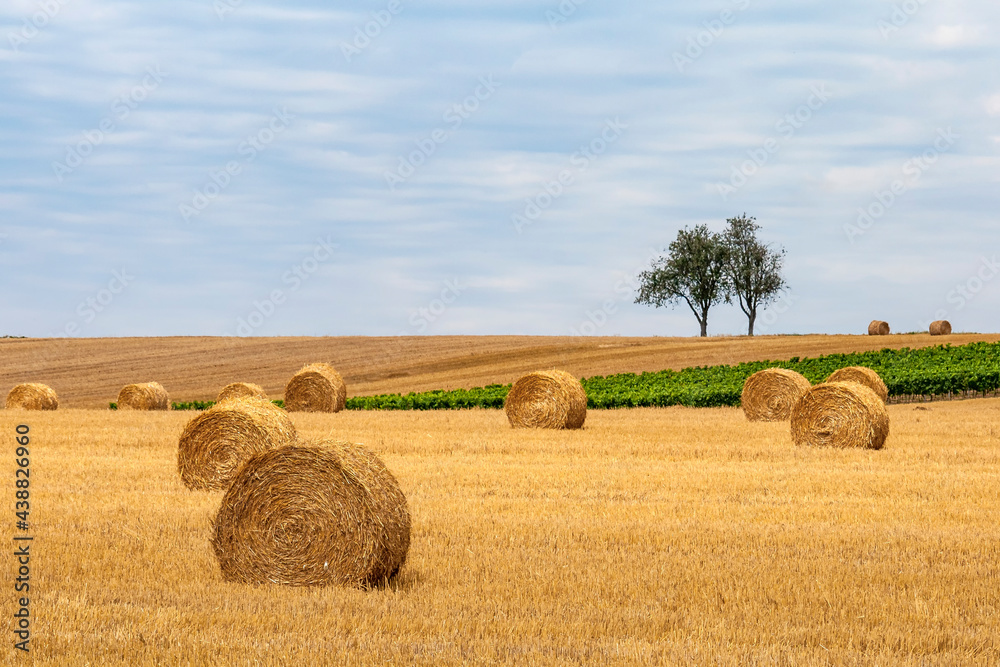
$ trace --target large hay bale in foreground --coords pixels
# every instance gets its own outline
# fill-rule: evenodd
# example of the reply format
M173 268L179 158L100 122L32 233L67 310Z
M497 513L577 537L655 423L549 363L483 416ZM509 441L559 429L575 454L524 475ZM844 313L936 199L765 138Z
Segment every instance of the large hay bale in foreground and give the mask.
M885 403L888 399L888 390L886 385L878 373L871 369L866 367L856 366L840 368L835 371L827 378L826 382L856 382L870 388Z
M750 421L788 421L793 405L812 387L808 379L792 370L780 368L771 368L756 372L745 381L741 396L741 405L746 417Z
M369 586L381 583L396 574L405 560L410 542L410 519L406 499L394 477L374 453L360 445L323 441L289 446L257 454L244 465L223 498L213 525L212 545L224 580L250 584L272 583L300 586L324 585Z
M290 411L329 412L339 412L345 408L347 391L343 379L331 365L324 363L316 363L305 366L290 379L285 388L284 403L286 409Z
M517 428L537 428L576 429L581 428L586 418L587 404L587 397L580 381L569 373L559 370L531 372L518 379L513 385L505 400L504 409L511 425Z
M58 398L56 392L49 386L39 383L25 383L17 385L11 389L7 396L5 406L8 409L43 410L56 410L58 406Z
M254 455L296 441L296 429L285 411L269 402L254 398L224 400L188 422L180 437L178 452L178 471L187 488L203 490L227 489L242 464Z
M791 433L795 444L855 448L882 449L889 432L889 419L885 404L871 389L855 382L827 382L812 387L793 408L791 419Z
M931 323L929 327L929 331L930 335L948 335L952 333L952 327L949 321L945 320L939 320Z
M869 324L868 331L868 335L888 335L890 332L890 328L887 322L878 320L874 320Z
M261 386L254 383L242 382L235 382L227 385L219 392L216 402L220 402L231 399L244 398L257 398L265 400L269 400L265 391Z
M163 386L156 382L146 382L148 383L131 384L124 386L120 391L117 398L117 409L122 410L170 410L169 396Z

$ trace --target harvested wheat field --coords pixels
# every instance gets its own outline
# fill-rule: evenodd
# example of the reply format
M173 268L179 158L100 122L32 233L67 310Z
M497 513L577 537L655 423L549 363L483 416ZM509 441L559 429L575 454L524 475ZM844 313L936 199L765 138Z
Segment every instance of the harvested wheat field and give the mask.
M787 423L747 422L740 408L593 410L581 431L511 429L502 411L291 413L300 436L363 443L375 452L398 481L413 520L409 551L400 575L381 588L250 586L224 582L210 542L222 492L188 491L176 473L177 440L191 413L64 409L54 412L1 411L0 428L9 444L19 422L31 426L32 656L37 665L115 664L448 665L478 664L917 665L998 664L1000 647L1000 398L889 407L892 431L882 451L794 446ZM14 455L2 457L0 474L13 481ZM11 582L14 558L3 559Z

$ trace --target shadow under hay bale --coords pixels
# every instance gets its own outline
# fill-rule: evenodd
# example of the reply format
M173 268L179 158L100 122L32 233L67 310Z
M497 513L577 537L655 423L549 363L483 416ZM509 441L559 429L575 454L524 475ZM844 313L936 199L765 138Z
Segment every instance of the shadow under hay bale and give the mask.
M240 382L235 382L227 385L220 391L217 398L217 402L221 402L226 400L242 398L257 398L265 400L269 400L265 391L261 386L254 383Z
M339 412L345 408L347 392L346 386L341 376L331 365L324 363L316 363L305 366L290 379L285 388L284 403L286 409L290 411L325 412Z
M582 427L587 414L587 396L580 381L569 373L559 370L549 370L530 373L518 379L513 385L505 400L504 409L511 426L518 428L534 428L577 429Z
M872 390L884 403L888 400L888 390L886 385L878 373L868 367L855 366L838 369L827 378L826 382L856 382L865 386Z
M949 321L944 320L933 321L929 326L929 331L930 335L948 335L952 333L952 327Z
M869 324L868 331L868 335L888 335L890 332L890 328L887 322L878 320L874 320Z
M193 490L220 490L228 487L242 464L255 454L292 443L296 440L296 429L285 411L269 402L254 398L232 399L218 403L189 422L180 436L178 451L178 470L185 485Z
M7 395L5 407L9 409L42 410L56 410L59 404L58 397L55 391L47 385L39 383L24 383L14 386Z
M117 410L170 410L169 396L163 386L156 382L147 382L149 383L130 384L123 387L120 391L117 398Z
M243 466L223 498L213 525L212 546L225 581L249 584L273 583L296 586L338 585L358 588L381 584L396 574L404 563L409 548L411 521L406 499L393 475L375 454L363 446L325 441L280 447L254 456Z
M849 448L881 449L884 445L889 432L889 419L885 404L871 389L855 382L827 382L812 387L793 408L791 419L791 434L795 444Z
M790 417L791 411L795 403L813 386L804 376L792 370L780 368L772 368L756 372L745 381L741 396L741 405L746 417L750 421L787 421Z

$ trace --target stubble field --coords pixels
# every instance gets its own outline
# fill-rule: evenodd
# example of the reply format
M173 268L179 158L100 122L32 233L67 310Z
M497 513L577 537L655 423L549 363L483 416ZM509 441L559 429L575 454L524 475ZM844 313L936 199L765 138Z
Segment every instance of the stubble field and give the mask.
M784 423L747 423L739 410L675 408L591 411L582 432L512 431L500 411L292 414L301 435L364 442L376 451L399 480L413 517L412 547L400 577L386 588L366 591L242 586L223 583L209 545L210 525L222 493L186 491L176 472L177 436L194 413L138 413L69 409L49 413L0 411L0 431L10 450L1 463L9 535L13 534L14 427L25 422L31 429L33 663L38 665L271 664L278 665L451 664L947 665L998 664L1000 656L1000 399L889 406L891 434L882 452L796 448ZM2 662L21 662L8 632ZM8 583L16 567L10 555L3 560Z

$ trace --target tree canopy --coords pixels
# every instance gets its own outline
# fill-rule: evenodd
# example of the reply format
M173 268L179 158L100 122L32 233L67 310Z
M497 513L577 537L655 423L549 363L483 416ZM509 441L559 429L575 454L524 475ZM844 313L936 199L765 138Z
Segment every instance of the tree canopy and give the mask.
M658 307L686 303L699 323L702 337L707 336L708 318L711 307L722 302L730 303L735 298L748 320L748 335L753 335L758 310L774 299L785 285L781 272L784 250L776 250L758 240L756 234L760 228L755 219L744 215L728 219L724 233L711 232L705 224L682 229L667 250L668 254L655 260L650 268L639 275L639 290L635 302Z
M700 225L691 230L682 229L669 247L667 256L656 259L651 268L641 273L639 277L640 287L636 302L658 307L685 302L699 321L702 337L707 336L708 315L711 307L720 302L729 300L726 284L725 265L725 246L719 234L711 232L706 225Z
M747 217L745 213L741 216L727 219L728 226L722 237L726 251L725 270L730 298L735 296L740 308L748 318L748 335L753 336L758 309L771 302L785 285L781 272L785 251L781 249L776 250L758 240L756 234L760 227L754 217Z

